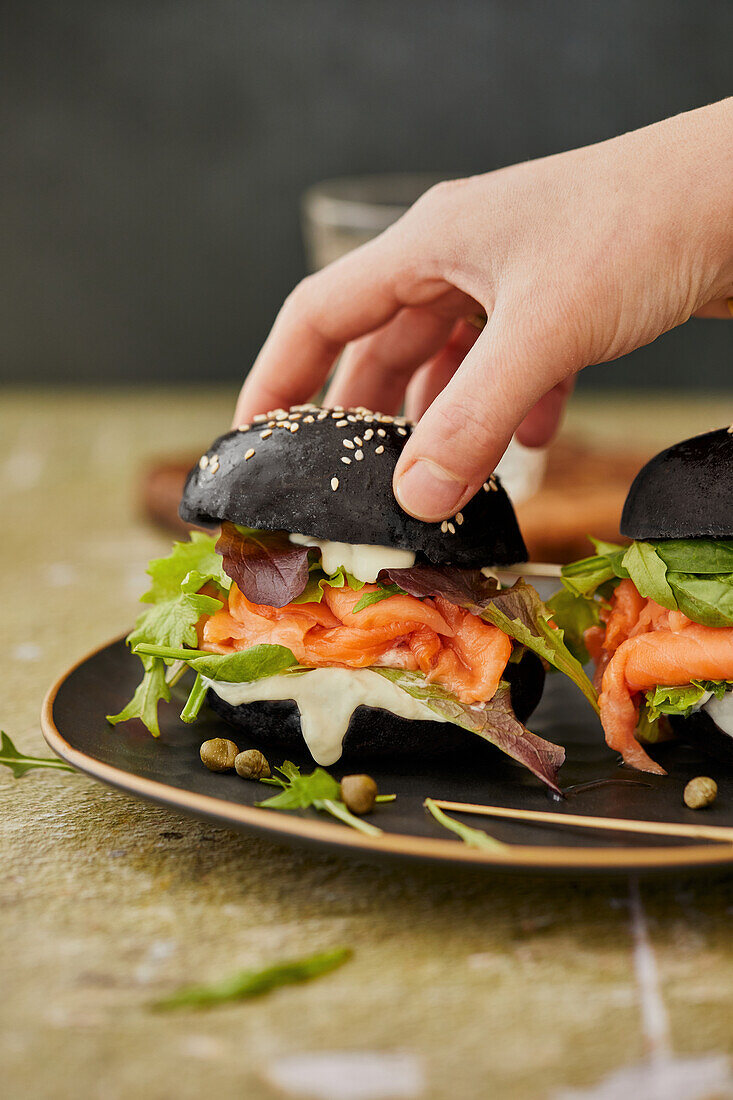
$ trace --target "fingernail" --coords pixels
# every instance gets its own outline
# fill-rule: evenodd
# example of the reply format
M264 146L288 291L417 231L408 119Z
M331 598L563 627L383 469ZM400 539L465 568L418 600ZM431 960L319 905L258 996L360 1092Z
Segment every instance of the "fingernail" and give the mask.
M466 483L446 469L429 459L419 459L402 474L398 478L395 487L395 495L402 509L416 518L429 522L442 519L455 512L467 489Z

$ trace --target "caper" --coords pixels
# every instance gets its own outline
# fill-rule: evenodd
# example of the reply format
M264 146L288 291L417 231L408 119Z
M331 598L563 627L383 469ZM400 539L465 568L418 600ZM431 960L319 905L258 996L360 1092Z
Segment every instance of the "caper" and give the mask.
M258 749L250 749L239 753L234 762L234 766L237 773L240 777L247 779L253 779L270 778L271 774L269 763L263 754Z
M221 738L214 738L203 743L200 748L200 757L203 764L210 770L217 772L225 772L233 769L239 750L235 743L227 739Z
M369 776L365 774L356 774L343 777L340 785L341 797L347 808L353 813L360 815L368 813L373 809L378 791L376 782Z
M685 805L692 809L700 809L708 806L715 801L718 789L717 784L714 779L706 776L698 776L689 781L685 787L683 797Z

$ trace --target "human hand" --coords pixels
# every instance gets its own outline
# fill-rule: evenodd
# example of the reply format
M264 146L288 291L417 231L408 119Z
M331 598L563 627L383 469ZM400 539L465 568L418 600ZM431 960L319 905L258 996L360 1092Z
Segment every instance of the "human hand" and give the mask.
M589 364L610 361L650 341L693 315L731 317L726 300L733 292L733 98L600 144L434 187L385 233L300 283L287 299L239 397L234 424L246 423L253 414L307 400L323 383L340 351L348 345L326 395L326 405L364 406L395 414L404 400L407 415L419 421L397 465L393 489L402 508L418 518L436 522L462 509L494 468L515 430L521 442L538 447L551 439L575 374ZM482 331L464 319L480 312L489 318Z

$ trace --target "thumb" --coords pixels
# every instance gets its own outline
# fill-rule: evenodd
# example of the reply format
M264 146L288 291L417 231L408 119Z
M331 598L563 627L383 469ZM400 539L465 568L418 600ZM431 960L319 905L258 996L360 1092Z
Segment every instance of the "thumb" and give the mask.
M564 363L561 348L554 356L550 339L517 340L516 324L511 341L502 334L502 327L493 317L448 384L430 406L416 427L396 466L393 485L398 504L409 514L428 523L448 518L462 508L481 487L498 462L515 430L535 403L574 368Z

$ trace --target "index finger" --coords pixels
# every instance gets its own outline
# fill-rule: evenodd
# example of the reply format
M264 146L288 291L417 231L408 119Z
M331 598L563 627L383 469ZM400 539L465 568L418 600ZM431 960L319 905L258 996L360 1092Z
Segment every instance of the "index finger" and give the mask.
M287 298L241 390L235 411L234 426L248 422L255 413L268 411L308 400L324 382L338 354L347 343L374 330L389 321L403 306L395 290L396 261L386 233L302 281Z

